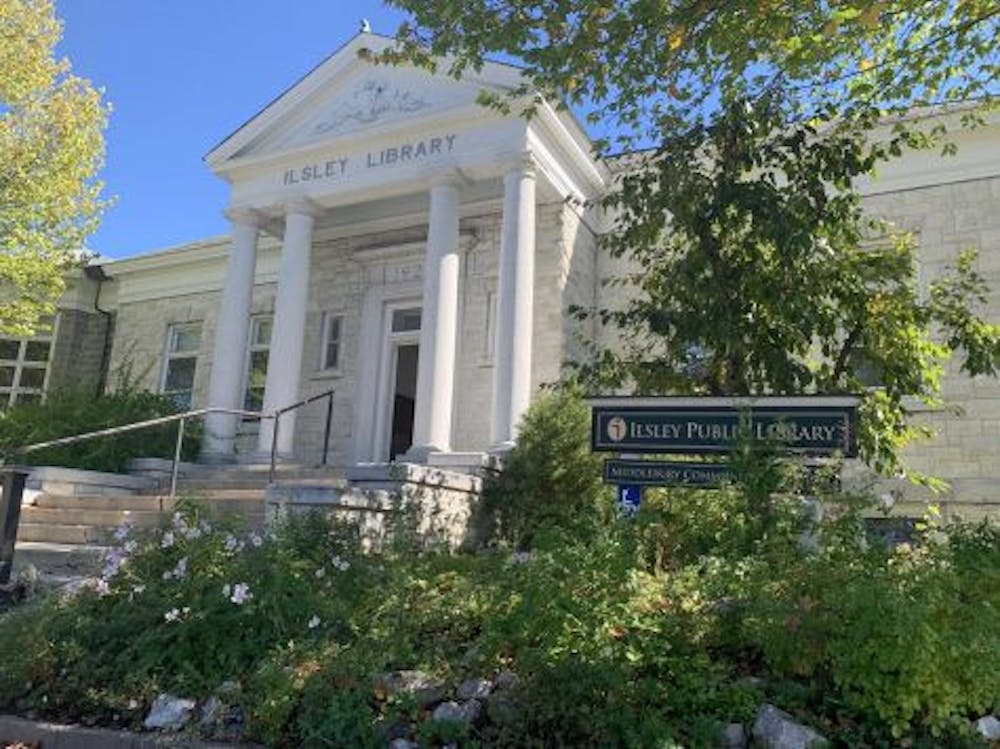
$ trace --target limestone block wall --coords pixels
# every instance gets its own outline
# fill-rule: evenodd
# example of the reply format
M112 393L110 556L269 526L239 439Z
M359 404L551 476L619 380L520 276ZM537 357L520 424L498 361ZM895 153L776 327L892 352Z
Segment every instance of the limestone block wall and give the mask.
M990 322L1000 322L1000 176L990 178L969 180L867 196L864 203L869 210L916 234L919 246L921 288L925 293L931 280L953 263L961 250L971 246L979 248L978 269L990 285L988 306L982 311ZM960 509L962 505L1000 502L1000 381L986 377L969 378L961 373L955 360L943 381L943 395L950 406L959 409L960 416L946 410L922 413L920 418L937 430L938 437L909 449L907 458L915 468L947 480L953 489L941 499Z
M359 370L361 318L363 297L370 268L354 257L356 250L372 242L372 237L315 241L312 249L309 299L307 309L300 395L305 398L335 389L329 460L331 465L346 465L352 461L352 441L354 437L354 409ZM321 453L327 403L320 401L300 409L296 418L296 453L307 460L318 461ZM338 367L334 370L324 370L321 365L322 327L324 313L341 316L341 335ZM404 241L406 236L398 236L399 241Z
M456 361L453 426L453 449L461 451L482 450L489 446L495 358L494 345L497 321L498 268L502 219L498 210L486 210L482 214L462 220L460 231L473 237L463 254L460 281L459 331Z
M130 371L134 385L159 392L162 380L166 351L168 328L174 324L198 322L201 326L201 339L195 372L193 403L195 408L206 404L220 291L208 291L125 303L119 305L110 360L109 387L116 387L116 379L126 370ZM255 285L252 303L252 314L272 313L276 287L273 283Z
M100 378L102 361L104 353L106 332L114 327L113 316L109 317L96 312L89 312L71 308L60 310L57 333L54 340L50 359L49 390L68 388L96 389Z

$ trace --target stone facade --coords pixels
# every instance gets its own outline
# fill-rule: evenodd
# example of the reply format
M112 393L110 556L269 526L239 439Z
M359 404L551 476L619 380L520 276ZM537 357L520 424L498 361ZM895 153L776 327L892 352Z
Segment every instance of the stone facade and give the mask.
M987 320L1000 320L1000 181L999 177L965 180L869 195L865 202L870 211L915 234L919 245L919 271L921 288L925 293L931 281L952 266L961 250L971 247L979 249L978 269L990 286L987 308L982 311ZM941 391L947 407L931 412L914 402L914 408L920 411L920 420L938 432L936 437L912 446L907 457L913 468L948 481L951 489L939 498L947 510L975 516L990 504L1000 508L1000 496L997 492L997 452L1000 445L1000 381L990 377L971 378L959 371L960 357L956 357L947 370Z
M115 317L113 313L104 314L73 309L64 309L60 311L57 334L53 342L50 361L49 390L73 387L87 389L92 388L96 391L102 380L102 370L107 364L107 357L114 334Z

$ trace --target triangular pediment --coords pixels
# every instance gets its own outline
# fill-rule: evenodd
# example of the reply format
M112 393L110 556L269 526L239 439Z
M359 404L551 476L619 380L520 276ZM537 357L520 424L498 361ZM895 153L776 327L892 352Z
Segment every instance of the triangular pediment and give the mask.
M210 152L205 158L215 170L224 170L228 162L243 162L254 157L293 151L337 139L371 134L431 121L436 117L446 118L460 108L476 106L476 98L484 88L498 90L516 85L519 75L516 68L495 64L486 67L479 76L458 81L446 76L411 67L375 65L358 57L362 49L380 49L393 43L391 39L370 34L360 34L282 94Z

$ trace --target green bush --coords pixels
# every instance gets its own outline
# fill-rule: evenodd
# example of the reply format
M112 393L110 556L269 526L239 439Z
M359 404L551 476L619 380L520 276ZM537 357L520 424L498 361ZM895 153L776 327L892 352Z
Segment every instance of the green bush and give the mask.
M137 727L155 696L164 691L204 701L224 682L235 682L249 737L271 746L383 746L393 730L430 746L456 740L461 747L712 747L720 722L749 721L760 702L772 701L847 747L978 747L968 730L969 720L996 708L1000 651L1000 531L988 525L928 529L926 545L893 549L864 544L856 511L830 512L820 530L825 545L807 556L797 551L798 524L772 523L763 537L753 528L744 543L732 545L718 524L743 522L748 502L733 491L663 495L670 521L650 507L651 517L609 522L597 532L515 553L496 548L458 555L391 545L366 553L356 530L317 515L292 519L265 536L242 532L189 504L160 530L122 532L97 584L71 597L50 597L0 617L0 710ZM520 681L472 727L437 724L414 698L380 689L379 673L419 669L451 689L464 679L514 671Z
M603 458L590 451L590 410L579 391L569 386L558 390L544 393L527 411L520 425L517 442L506 458L503 471L485 484L482 506L486 537L493 536L521 548L527 548L548 535L570 534L578 538L593 532L613 520L612 492L601 482Z
M44 402L17 405L0 413L0 450L10 462L32 465L49 465L100 471L119 472L124 470L130 460L136 457L173 457L176 443L177 424L173 423L110 437L102 437L24 454L17 451L24 446L173 414L182 411L169 396L148 392L126 385L117 390L96 397L92 391L68 389L49 393ZM187 422L182 457L189 460L198 454L200 424Z

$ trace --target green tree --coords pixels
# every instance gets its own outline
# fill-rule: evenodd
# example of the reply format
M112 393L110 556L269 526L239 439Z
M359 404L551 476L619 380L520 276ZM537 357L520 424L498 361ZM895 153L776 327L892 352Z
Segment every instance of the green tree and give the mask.
M94 230L103 205L100 183L94 177L104 161L103 131L107 114L99 93L86 81L72 74L68 60L56 58L55 47L62 33L51 0L0 0L0 332L21 335L30 334L40 316L54 312L54 304L64 287L63 273L79 256L85 237Z
M986 284L975 268L975 251L961 253L951 271L931 281L925 296L919 288L914 237L864 213L856 184L882 160L891 159L913 136L899 133L886 142L873 141L864 126L821 133L811 124L791 124L778 93L751 102L742 97L727 101L712 120L665 141L645 162L623 176L620 190L612 196L621 217L606 243L612 255L628 258L636 271L616 280L638 290L621 307L599 311L603 321L620 329L624 346L597 353L596 364L582 368L589 380L607 386L628 383L640 392L736 395L862 392L877 381L864 404L861 440L862 454L881 471L899 471L899 449L915 435L905 418L905 397L915 395L936 406L944 365L957 352L963 372L996 375L1000 359L1000 326L988 323L977 314L986 304Z
M753 98L780 82L794 95L794 110L803 118L840 116L867 108L907 110L915 106L996 95L1000 68L1000 8L994 0L836 0L736 0L729 2L699 0L388 0L389 4L407 10L413 18L398 31L403 46L383 59L410 59L432 65L445 56L449 74L460 76L495 54L510 55L525 64L525 84L513 97L539 92L553 100L588 109L588 118L604 128L621 149L657 143L662 133L693 124L716 109L721 98L737 90Z
M483 95L484 102L500 107L531 101L536 93L589 109L589 119L613 135L598 146L646 147L629 157L606 203L618 218L604 246L636 270L618 281L638 290L620 309L579 310L620 329L622 346L600 353L584 373L591 381L650 393L766 394L859 392L874 373L881 385L864 403L862 451L880 471L900 471L899 449L916 433L907 422L903 398L914 395L936 403L944 363L959 350L968 374L995 374L1000 357L1000 329L978 316L987 295L972 252L957 257L954 270L933 282L925 298L917 285L914 239L863 213L856 183L908 148L928 148L943 130L942 120L915 116L912 108L979 97L989 104L997 92L999 7L981 0L944 3L898 0L708 2L697 0L389 0L412 14L399 32L400 45L377 59L434 66L445 55L448 74L460 77L498 52L525 63L524 86L504 95ZM964 121L979 119L982 110L965 106L958 111ZM889 113L908 113L886 123Z

